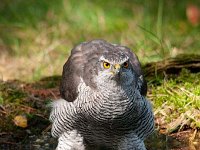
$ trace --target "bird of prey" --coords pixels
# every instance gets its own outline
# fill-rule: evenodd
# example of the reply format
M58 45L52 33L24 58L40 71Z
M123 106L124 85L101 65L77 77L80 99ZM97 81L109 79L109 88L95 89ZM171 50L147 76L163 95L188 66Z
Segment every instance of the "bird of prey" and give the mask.
M50 115L50 119L52 123L52 135L58 138L58 143L57 150L83 150L91 148L94 150L98 149L121 150L146 150L144 143L144 139L154 131L154 119L150 102L145 98L147 91L147 85L143 76L139 60L135 54L127 47L109 43L103 40L93 40L91 41L82 43L73 48L69 57L63 68L62 78L60 87L60 91L62 98L54 102L52 106L52 110Z

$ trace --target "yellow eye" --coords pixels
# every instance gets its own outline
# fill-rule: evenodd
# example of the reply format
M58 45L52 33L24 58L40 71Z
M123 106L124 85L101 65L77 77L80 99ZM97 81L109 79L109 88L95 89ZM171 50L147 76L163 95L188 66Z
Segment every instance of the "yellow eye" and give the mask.
M124 65L123 63L124 68L128 68L129 64L128 62L124 62Z
M109 69L110 67L110 63L106 62L103 62L103 66L105 69Z

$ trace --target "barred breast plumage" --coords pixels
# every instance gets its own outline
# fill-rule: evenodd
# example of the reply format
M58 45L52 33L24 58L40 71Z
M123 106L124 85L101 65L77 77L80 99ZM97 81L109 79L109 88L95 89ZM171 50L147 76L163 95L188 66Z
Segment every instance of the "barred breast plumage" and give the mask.
M102 62L114 59L116 64L122 64L125 62L120 62L122 60L125 61L129 60L130 68L123 68L117 73L114 76L107 73L108 71L101 68L101 65L89 70L90 74L84 74L84 70L89 68L83 68L87 65L78 66L82 69L82 72L76 72L77 77L68 77L79 81L74 81L76 86L72 85L70 86L76 89L71 89L76 95L71 96L68 85L66 85L67 80L65 75L69 72L70 68L68 62L72 63L72 59L67 61L66 65L69 70L67 72L63 70L63 79L61 85L61 92L69 92L63 94L63 99L58 100L53 103L53 108L49 119L53 122L52 129L52 135L59 138L59 141L57 149L59 150L63 149L67 150L74 149L85 149L91 146L96 148L99 147L116 150L146 150L143 140L154 131L154 122L152 110L150 102L145 98L146 90L146 83L143 78L140 68L132 68L135 66L141 66L133 63L140 63L136 61L137 57L134 57L126 52L127 48L122 48L117 45L113 45L101 40L92 41L84 45L78 46L78 52L83 51L87 47L94 48L92 49L103 51L102 48L106 51L110 48L114 53L117 48L121 51L120 52L112 59L107 58ZM77 57L81 57L82 62L87 63L83 57L85 52L81 52ZM98 52L96 55L104 56L105 59L105 56L103 52ZM95 63L93 62L92 64L98 65L99 59L96 60L96 56L95 57ZM121 60L115 60L115 57L121 57ZM85 75L92 76L84 79ZM76 54L73 50L71 54ZM68 100L68 98L73 98L73 100Z

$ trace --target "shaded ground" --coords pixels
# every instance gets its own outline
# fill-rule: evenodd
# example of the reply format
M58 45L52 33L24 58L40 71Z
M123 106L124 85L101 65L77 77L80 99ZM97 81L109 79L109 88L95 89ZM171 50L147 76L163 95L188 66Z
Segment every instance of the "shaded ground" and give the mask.
M51 78L47 78L43 79L38 82L30 84L25 83L18 81L11 81L5 82L1 81L0 84L0 145L15 145L18 143L26 143L28 138L32 135L37 135L42 133L46 133L50 128L50 123L48 119L50 107L49 106L51 99L55 99L59 97L58 87L59 81L57 77L53 77ZM14 122L14 118L17 116L24 116L28 122L25 128L21 127Z
M55 76L53 77L44 78L39 81L34 83L26 83L19 81L8 81L6 82L0 81L0 149L16 149L16 147L19 149L42 149L55 149L56 143L56 139L53 139L50 135L50 123L48 119L50 109L49 105L52 99L56 99L60 97L58 89L60 78L60 76ZM197 132L198 128L197 124L192 127L192 126L183 120L182 119L180 124L176 124L177 119L169 121L169 124L174 121L176 125L171 132L167 132L168 128L166 125L167 124L167 118L163 116L166 110L162 109L163 114L159 113L155 114L156 118L156 122L158 129L160 133L156 133L150 138L146 142L149 149L164 150L170 149L175 150L180 150L178 149L187 150L198 150L199 144L199 138L200 134ZM150 93L149 91L148 96L150 100L153 92L153 86L159 87L162 83L159 78L159 81L157 76L149 75L153 73L146 70L146 73L149 73L148 82L149 80ZM28 122L26 127L23 127L16 123L14 120L16 116L23 116ZM176 84L181 80L177 76L182 76L180 73L180 69L178 66L178 72L175 71L175 74L171 74L167 75L167 78L176 79ZM190 71L186 71L181 73L185 73L186 78L191 78L190 82L195 82L196 78L193 78L187 75L188 74L197 77L198 73L193 75ZM198 119L194 121L189 123L198 123ZM166 79L165 69L161 71L164 74ZM196 68L194 72L199 72ZM188 67L189 70L194 67ZM178 110L173 110L175 111L170 113L176 112ZM195 64L199 64L196 61ZM152 67L154 65L148 65ZM166 104L165 108L168 108ZM166 120L162 120L164 117ZM198 111L199 107L196 108Z

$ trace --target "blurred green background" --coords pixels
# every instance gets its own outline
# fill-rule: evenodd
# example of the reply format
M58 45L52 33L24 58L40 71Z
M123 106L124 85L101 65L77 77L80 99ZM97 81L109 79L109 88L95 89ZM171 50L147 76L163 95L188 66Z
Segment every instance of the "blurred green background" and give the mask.
M177 54L188 53L200 54L200 26L192 24L188 19L186 13L188 6L192 4L200 8L200 1L196 0L154 0L150 1L146 0L92 0L94 1L85 0L1 0L0 5L0 78L4 80L13 79L17 79L29 81L35 81L45 76L49 76L57 74L61 74L62 67L74 45L84 41L88 41L94 39L104 39L110 42L125 45L131 48L139 57L140 61L144 64L149 62L161 60L168 57L175 57Z

